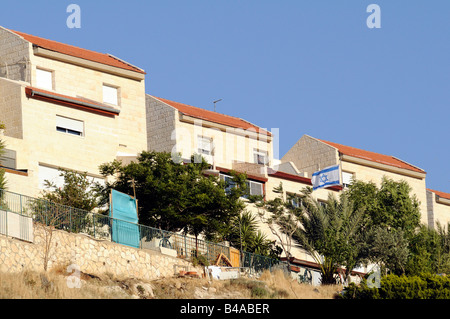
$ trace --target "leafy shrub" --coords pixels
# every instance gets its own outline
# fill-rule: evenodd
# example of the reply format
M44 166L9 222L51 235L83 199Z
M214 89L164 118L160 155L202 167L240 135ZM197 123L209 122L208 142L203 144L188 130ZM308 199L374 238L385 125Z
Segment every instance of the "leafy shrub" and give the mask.
M192 257L192 264L195 266L199 266L197 265L204 266L209 266L209 264L208 260L206 256L198 254L200 255Z
M253 286L251 290L251 294L252 298L267 298L270 294L268 290L265 287L261 286Z
M370 288L365 279L359 286L352 283L344 289L344 292L341 298L348 299L450 299L450 279L449 277L432 274L422 274L418 276L405 276L389 275L381 279L380 286L379 288Z

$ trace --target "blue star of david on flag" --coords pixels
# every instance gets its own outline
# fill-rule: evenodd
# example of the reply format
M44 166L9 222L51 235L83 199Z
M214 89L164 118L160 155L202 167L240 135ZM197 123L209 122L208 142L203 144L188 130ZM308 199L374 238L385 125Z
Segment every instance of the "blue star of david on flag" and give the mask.
M335 166L328 167L324 169L317 172L313 173L311 181L313 186L313 190L330 187L335 185L339 185L340 184L340 180L339 165L335 165Z
M328 180L328 176L326 174L322 174L321 176L320 174L320 182L322 183L326 183Z

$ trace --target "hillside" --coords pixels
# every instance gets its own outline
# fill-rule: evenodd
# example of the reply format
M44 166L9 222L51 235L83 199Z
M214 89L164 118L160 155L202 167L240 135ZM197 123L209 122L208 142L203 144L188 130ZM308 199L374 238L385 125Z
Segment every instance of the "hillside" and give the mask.
M315 287L298 283L285 277L282 272L268 273L263 273L259 280L242 278L222 281L216 280L211 281L203 278L177 277L161 279L146 282L131 278L116 278L110 274L106 274L102 277L81 273L80 278L81 288L68 288L75 283L73 279L64 274L64 269L54 269L48 273L26 272L19 274L12 274L0 273L0 298L5 299L256 299L260 298L267 299L332 299L341 290L341 286L325 286Z

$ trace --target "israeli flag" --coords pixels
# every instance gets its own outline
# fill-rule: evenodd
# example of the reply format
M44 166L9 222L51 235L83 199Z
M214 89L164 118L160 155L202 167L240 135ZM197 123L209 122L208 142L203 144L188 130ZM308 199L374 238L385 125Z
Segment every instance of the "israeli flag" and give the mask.
M340 174L339 165L335 165L335 166L328 167L320 171L313 173L311 181L313 186L313 190L330 187L336 185L340 185Z

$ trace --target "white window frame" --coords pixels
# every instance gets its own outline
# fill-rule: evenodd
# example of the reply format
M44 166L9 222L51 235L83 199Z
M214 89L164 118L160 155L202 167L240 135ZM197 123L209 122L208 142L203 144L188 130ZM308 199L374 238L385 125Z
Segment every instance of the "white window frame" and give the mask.
M42 68L37 67L36 70L36 87L46 90L50 91L54 90L54 71Z
M120 88L116 86L104 83L103 84L102 89L103 99L103 103L110 104L110 105L119 106L120 103L119 98L119 90Z
M70 118L58 115L56 115L56 128L57 132L58 132L75 136L84 137L85 135L85 131L84 122L80 120Z

